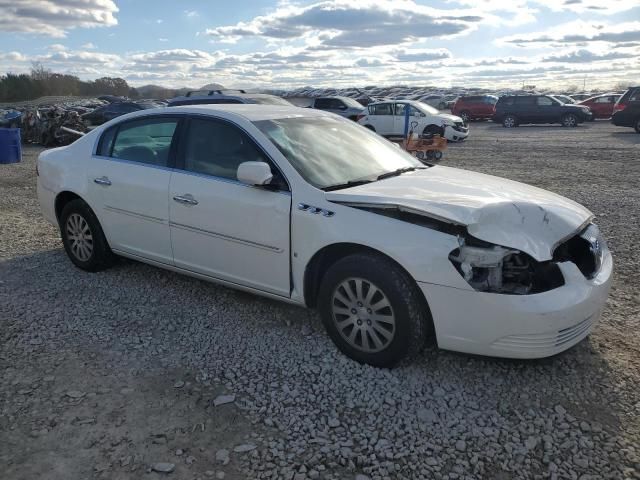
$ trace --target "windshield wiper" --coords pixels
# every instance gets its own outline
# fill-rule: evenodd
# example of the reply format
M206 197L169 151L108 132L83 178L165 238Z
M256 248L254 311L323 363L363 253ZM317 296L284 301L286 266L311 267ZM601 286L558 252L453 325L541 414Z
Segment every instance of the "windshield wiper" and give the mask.
M345 182L346 183L332 185L322 188L323 191L329 191L343 189L365 184L370 183L377 180L366 179L361 180L356 180Z
M381 180L392 177L401 175L402 174L408 172L413 171L417 169L417 167L402 167L404 168L397 169L393 171L387 172L382 174L377 177L377 180Z

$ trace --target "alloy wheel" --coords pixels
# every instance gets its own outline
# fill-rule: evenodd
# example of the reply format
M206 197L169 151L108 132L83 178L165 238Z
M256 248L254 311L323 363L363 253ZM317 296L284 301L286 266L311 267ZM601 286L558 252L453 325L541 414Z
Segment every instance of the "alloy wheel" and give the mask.
M72 213L68 218L66 224L66 232L70 248L74 256L80 261L85 262L89 260L93 253L94 246L92 233L86 220L79 213Z
M515 127L515 118L511 116L507 116L503 121L503 125L507 128L511 128Z
M348 278L338 285L333 293L331 305L333 319L338 331L345 341L352 347L367 353L375 353L383 350L390 344L394 337L396 329L396 321L394 312L388 299L384 292L370 281L360 278Z
M573 127L575 126L577 122L575 117L573 115L569 115L565 117L563 122L564 126L569 127Z

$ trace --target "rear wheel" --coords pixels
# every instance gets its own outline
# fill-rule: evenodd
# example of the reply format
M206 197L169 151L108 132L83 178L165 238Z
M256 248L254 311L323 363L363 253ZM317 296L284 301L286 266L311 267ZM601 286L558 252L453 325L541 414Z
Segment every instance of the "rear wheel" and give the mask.
M517 118L513 115L506 115L503 119L502 123L504 128L513 128L517 126L518 125Z
M577 117L573 114L567 114L562 117L562 126L567 127L575 127L578 125L578 121Z
M78 267L86 271L95 272L109 267L113 262L114 256L107 242L101 227L97 218L89 206L83 200L77 199L65 204L60 216L60 227L64 248L71 261Z
M325 274L320 289L318 303L323 322L330 336L336 345L344 354L357 361L379 367L391 367L403 358L418 353L424 345L427 333L428 317L420 297L420 293L413 279L393 262L379 255L364 253L350 255L336 262Z

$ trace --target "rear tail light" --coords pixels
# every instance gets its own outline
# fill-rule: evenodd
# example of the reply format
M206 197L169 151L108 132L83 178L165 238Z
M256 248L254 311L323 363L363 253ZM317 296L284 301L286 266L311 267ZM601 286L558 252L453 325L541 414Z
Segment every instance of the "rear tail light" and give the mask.
M625 103L616 103L614 106L613 110L614 114L616 112L622 111L626 108L627 104Z

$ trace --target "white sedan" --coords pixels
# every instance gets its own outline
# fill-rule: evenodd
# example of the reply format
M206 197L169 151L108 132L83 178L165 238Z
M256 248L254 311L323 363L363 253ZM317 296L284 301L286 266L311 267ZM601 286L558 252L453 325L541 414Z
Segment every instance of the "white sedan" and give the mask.
M527 185L477 173L440 166L427 167L386 140L348 120L317 110L258 105L202 105L140 111L112 120L68 146L43 152L38 159L38 195L44 217L60 228L64 248L74 265L91 272L108 267L118 255L280 300L319 309L327 331L340 350L356 360L378 366L390 366L406 356L417 353L431 335L443 349L493 356L528 358L551 356L576 344L591 332L604 306L612 274L612 257L588 210L571 200Z
M407 108L409 108L409 125L414 124L413 130L419 135L430 135L437 134L452 142L462 141L468 137L469 129L460 117L454 115L442 113L428 105L417 101L405 100L388 100L369 104L362 114L358 118L358 123L385 137L397 137L404 136L407 120L405 114Z

